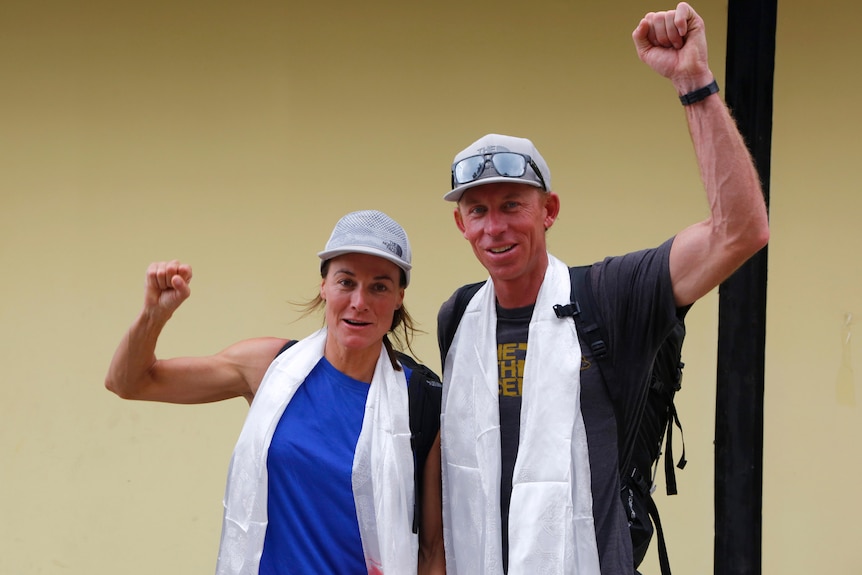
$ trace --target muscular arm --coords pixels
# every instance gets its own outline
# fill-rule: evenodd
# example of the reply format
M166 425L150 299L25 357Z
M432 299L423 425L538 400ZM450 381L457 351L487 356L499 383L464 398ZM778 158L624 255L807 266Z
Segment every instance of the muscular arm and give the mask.
M746 146L728 109L717 95L712 95L699 102L685 107L685 112L710 210L708 218L681 231L675 238L670 255L670 272L677 306L691 304L714 288L767 243L769 235L767 214L758 175ZM706 37L703 20L687 3L681 2L675 10L647 14L632 34L640 58L660 74L670 79L680 95L705 86L714 79L708 65Z
M211 402L241 396L251 401L268 366L286 340L275 338L260 338L241 341L212 356L157 359L155 353L158 338L165 325L178 307L190 294L191 267L175 262L153 263L147 271L147 283L144 308L122 339L114 354L105 379L105 387L123 398L190 404Z
M722 101L714 96L688 107L686 114L710 208L710 217L685 229L676 236L671 250L669 263L674 293L678 306L684 306L694 302L723 281L767 243L769 234L766 210L758 176L741 136Z
M422 520L419 533L419 560L418 575L441 575L445 573L445 559L443 537L442 504L442 486L440 436L439 431L425 462L423 483L426 487L423 491L422 512Z

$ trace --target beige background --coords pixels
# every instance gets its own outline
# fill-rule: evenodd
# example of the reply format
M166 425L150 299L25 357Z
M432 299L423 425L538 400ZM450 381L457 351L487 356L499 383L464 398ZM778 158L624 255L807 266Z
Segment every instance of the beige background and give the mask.
M162 356L211 353L239 339L261 335L302 337L320 324L320 317L299 321L293 302L313 296L318 282L316 255L338 217L353 209L381 208L406 226L414 246L416 267L406 303L427 332L414 346L426 363L439 368L434 336L436 309L456 286L485 276L452 223L450 204L442 202L454 153L490 130L527 136L536 142L553 169L553 188L562 195L562 216L549 237L552 252L572 264L656 244L707 213L682 113L671 86L637 61L629 34L645 11L673 6L638 0L613 3L536 2L276 2L1 0L0 5L0 300L0 574L210 574L215 564L226 465L247 408L242 400L195 407L125 402L104 390L102 380L115 345L141 306L145 267L152 260L178 258L194 265L193 295L169 326L158 347ZM862 39L852 31L862 12L852 0L836 0L810 10L811 2L785 2L780 6L775 86L765 444L763 572L851 574L862 570L859 521L860 354L856 351L862 304L859 72ZM712 573L712 475L717 297L711 293L690 313L684 391L679 398L690 465L680 475L680 496L660 499L675 573ZM723 87L726 3L702 1L696 6L707 19L713 69ZM658 572L653 554L645 572Z

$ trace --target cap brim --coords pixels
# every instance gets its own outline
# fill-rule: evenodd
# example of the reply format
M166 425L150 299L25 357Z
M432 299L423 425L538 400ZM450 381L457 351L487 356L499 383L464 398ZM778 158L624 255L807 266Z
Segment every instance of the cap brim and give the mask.
M459 186L453 189L443 196L443 199L447 201L459 201L464 192L471 188L483 185L495 183L520 183L525 184L542 189L541 183L528 179L516 178L501 176L492 176L485 178L481 178Z

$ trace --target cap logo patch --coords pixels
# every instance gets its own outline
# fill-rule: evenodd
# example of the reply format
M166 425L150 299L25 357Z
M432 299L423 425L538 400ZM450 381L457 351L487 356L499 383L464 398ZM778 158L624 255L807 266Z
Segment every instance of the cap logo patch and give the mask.
M486 146L477 150L481 154L492 154L500 152L507 152L511 151L506 147L501 145L489 145L491 146Z
M384 241L382 242L387 249L399 257L402 257L403 252L401 246L395 242L389 241Z

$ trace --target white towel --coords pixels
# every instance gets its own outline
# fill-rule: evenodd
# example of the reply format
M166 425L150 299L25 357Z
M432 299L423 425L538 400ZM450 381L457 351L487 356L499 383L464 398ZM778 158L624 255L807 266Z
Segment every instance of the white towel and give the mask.
M519 449L515 465L509 520L509 575L534 574L584 575L599 574L600 570L592 510L592 498L587 441L580 406L580 347L572 318L557 318L552 306L570 301L570 278L567 266L549 254L549 263L530 322L523 385ZM469 302L452 342L444 367L442 432L444 529L448 575L502 575L500 499L500 443L495 299L493 282L489 280Z
M386 349L382 347L369 390L362 427L354 456L352 482L361 539L369 573L397 575L417 573L418 537L412 533L413 505L413 459L410 441L407 386L404 373L393 370ZM224 503L225 509L220 549L216 571L217 575L257 575L267 523L267 453L274 431L286 406L306 377L323 356L327 333L324 328L286 350L270 366L253 401L231 459Z

